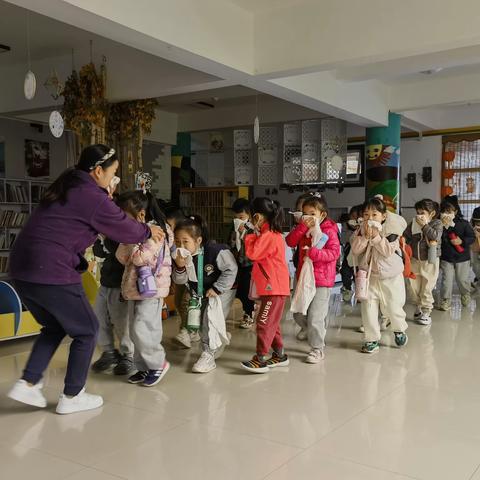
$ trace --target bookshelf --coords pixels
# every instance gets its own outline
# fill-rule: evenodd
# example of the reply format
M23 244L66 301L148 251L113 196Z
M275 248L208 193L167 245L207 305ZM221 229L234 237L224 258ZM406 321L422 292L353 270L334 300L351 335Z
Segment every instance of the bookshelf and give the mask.
M239 198L249 198L249 188L244 186L242 187L237 187L211 188L207 187L193 188L185 188L181 190L180 199L180 206L187 215L198 214L206 221L209 228L210 238L220 243L224 243L228 242L229 233L233 226L233 213L231 208L235 200Z
M17 236L33 211L39 203L43 194L50 184L50 181L28 179L6 178L0 178L0 280L4 280L7 278L9 254L15 241Z

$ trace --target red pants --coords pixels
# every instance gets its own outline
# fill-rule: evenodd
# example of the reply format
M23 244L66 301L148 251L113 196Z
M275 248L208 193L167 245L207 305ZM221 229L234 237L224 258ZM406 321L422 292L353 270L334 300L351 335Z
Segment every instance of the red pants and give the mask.
M283 342L280 327L280 323L283 316L284 308L287 296L262 296L260 300L260 306L256 318L257 344L257 355L261 355L266 356L272 348L279 353L283 348Z

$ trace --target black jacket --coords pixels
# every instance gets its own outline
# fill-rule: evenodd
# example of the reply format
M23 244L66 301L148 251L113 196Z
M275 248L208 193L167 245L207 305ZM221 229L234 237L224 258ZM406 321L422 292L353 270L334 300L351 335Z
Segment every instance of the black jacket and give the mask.
M474 232L469 222L464 219L460 219L459 217L455 217L454 221L455 225L453 228L444 229L442 236L442 246L441 259L450 263L458 263L468 261L470 260L470 245L474 242L475 238ZM462 241L463 252L461 253L457 252L454 245L451 244L449 235L453 231Z
M101 240L96 241L93 247L94 256L101 258L105 258L101 270L101 276L100 281L101 285L107 288L121 288L122 279L124 271L124 266L117 261L116 256L116 251L119 244L105 237L103 244Z

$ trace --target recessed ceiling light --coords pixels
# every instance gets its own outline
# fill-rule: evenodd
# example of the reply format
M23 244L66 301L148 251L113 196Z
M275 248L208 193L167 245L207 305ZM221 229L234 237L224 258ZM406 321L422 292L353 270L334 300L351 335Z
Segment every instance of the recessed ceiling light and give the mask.
M432 75L438 73L444 69L441 67L437 67L435 68L434 68L426 70L419 72L425 75Z
M0 53L4 53L10 51L11 49L10 47L6 45L0 44Z

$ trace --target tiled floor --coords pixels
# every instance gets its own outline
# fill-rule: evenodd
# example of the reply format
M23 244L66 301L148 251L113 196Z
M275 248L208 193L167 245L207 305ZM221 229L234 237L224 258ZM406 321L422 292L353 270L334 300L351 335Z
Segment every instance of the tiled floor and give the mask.
M404 350L393 348L391 334L384 333L384 347L374 357L358 353L362 335L355 331L360 322L358 310L338 303L338 297L332 310L326 359L320 366L303 364L308 345L295 340L295 327L292 321L284 321L284 330L291 366L258 376L242 372L238 362L251 356L255 343L254 332L239 330L231 321L232 344L219 361L217 370L207 375L196 375L189 372L199 350L179 350L171 342L177 319L166 320L166 348L173 367L159 386L149 389L130 385L112 375L90 375L88 389L105 397L105 406L100 410L62 417L53 413L64 375L68 345L61 346L45 378L49 409L40 411L9 401L4 394L21 372L31 344L30 340L0 344L0 478L22 480L111 480L120 478L136 480L240 479L391 480L413 479L480 480L480 314L474 313L475 303L462 310L457 299L451 313L435 312L433 326L423 327L410 323L410 342Z

